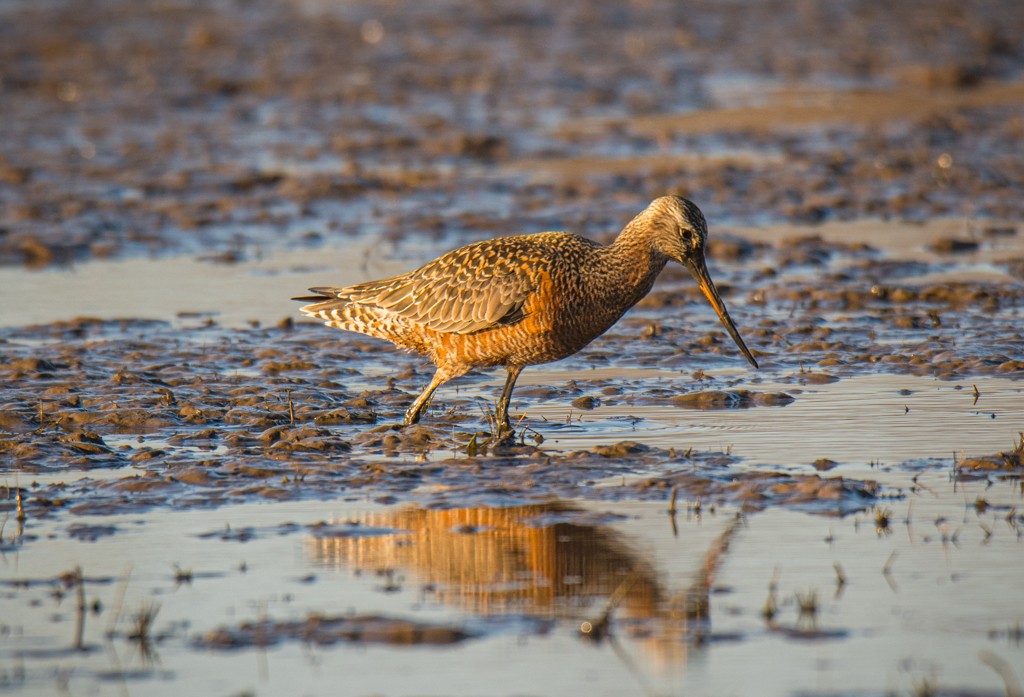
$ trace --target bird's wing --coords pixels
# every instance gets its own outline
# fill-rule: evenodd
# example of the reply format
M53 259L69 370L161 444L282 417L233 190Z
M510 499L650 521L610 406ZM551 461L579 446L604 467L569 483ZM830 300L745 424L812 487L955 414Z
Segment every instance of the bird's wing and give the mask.
M404 318L439 332L466 334L488 328L500 323L513 321L521 314L523 305L536 287L536 279L529 265L514 252L514 247L499 239L472 244L450 252L414 271L395 277L344 288L311 288L313 292L357 304L374 306L391 311Z

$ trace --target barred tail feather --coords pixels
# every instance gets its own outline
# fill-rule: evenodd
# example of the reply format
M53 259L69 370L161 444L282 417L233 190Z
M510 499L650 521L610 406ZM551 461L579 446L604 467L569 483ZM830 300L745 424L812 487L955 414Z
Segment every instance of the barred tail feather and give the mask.
M358 333L386 340L403 349L430 356L429 346L422 340L422 329L393 312L370 305L363 305L343 299L329 299L302 306L299 311L312 318L321 320L328 326Z

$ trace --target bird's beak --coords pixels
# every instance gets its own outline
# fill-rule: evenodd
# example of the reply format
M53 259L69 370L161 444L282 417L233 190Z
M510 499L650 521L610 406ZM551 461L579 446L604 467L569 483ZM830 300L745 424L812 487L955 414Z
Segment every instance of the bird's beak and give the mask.
M704 258L701 256L695 259L687 259L685 264L732 338L743 354L753 367L758 368L758 364L741 337L722 300L709 274Z

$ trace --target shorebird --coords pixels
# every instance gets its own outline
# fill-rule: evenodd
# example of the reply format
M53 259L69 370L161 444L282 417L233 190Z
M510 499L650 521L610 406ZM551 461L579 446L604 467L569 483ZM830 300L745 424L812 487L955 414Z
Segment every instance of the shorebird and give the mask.
M428 357L438 368L427 386L405 413L404 424L416 424L439 386L474 369L503 366L508 374L494 415L502 436L512 434L508 412L515 381L526 366L556 361L576 353L615 324L620 317L646 295L670 259L687 268L743 355L755 369L758 364L742 339L706 268L707 224L698 206L681 196L659 197L627 224L612 244L603 245L568 232L546 232L480 241L451 251L407 274L346 287L315 287L308 290L317 295L295 298L309 303L300 311L333 327L385 339L401 348Z

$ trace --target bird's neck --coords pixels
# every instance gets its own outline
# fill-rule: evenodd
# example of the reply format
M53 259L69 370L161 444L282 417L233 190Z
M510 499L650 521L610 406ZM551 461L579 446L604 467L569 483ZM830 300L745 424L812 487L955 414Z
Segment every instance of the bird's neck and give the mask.
M619 287L626 291L632 291L638 296L632 302L638 302L651 288L655 280L667 263L668 258L656 249L642 225L636 219L627 225L613 243L607 247L607 272Z

